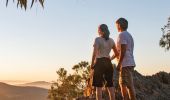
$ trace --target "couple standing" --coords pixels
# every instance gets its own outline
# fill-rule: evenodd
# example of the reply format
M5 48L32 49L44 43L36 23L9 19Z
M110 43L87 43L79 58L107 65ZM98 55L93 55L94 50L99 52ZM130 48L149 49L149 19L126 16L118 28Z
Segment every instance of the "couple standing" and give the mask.
M131 35L127 30L128 26L128 21L124 18L120 18L116 21L116 25L118 32L120 32L117 40L117 44L116 45L113 39L109 37L110 33L107 26L108 25L102 24L98 27L99 38L98 36L95 40L93 53L92 58L91 69L94 69L93 80L92 86L96 87L96 99L98 100L102 100L102 91L103 83L106 82L105 86L106 86L109 93L110 100L115 100L115 95L113 83L113 69L111 61L112 60L115 58L117 58L118 62L117 69L119 72L120 73L119 78L119 84L121 89L121 93L123 98L123 100L128 100L128 98L131 100L136 100L136 96L134 87L133 80L132 72L135 66L135 63L133 55L134 43L133 39ZM110 57L109 53L110 55L111 50L113 50L114 54Z

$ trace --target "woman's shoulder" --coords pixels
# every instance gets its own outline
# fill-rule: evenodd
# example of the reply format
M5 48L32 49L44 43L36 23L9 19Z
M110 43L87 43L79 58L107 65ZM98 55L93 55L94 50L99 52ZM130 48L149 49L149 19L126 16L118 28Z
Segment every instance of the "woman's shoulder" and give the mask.
M115 45L115 41L111 38L109 38L110 43L113 45Z
M99 41L103 38L101 37L97 37L96 36L95 41Z
M113 38L109 38L110 41L114 41L114 39Z

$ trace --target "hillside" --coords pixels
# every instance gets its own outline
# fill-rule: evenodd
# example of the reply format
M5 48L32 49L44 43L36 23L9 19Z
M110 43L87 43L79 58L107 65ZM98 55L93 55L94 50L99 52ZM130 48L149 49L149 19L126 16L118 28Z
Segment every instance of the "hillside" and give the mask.
M33 82L22 84L16 85L19 86L30 86L43 88L48 89L50 89L51 85L51 83L44 81L35 81L37 82Z
M134 82L137 95L138 100L169 100L170 98L170 73L162 72L157 73L151 76L144 76L142 75L136 71L132 74L134 74Z
M140 74L139 72L135 71L133 72L134 80L134 85L135 87L137 100L170 100L170 73L162 72L157 73L151 76L145 76ZM122 99L119 86L118 84L118 73L114 73L114 76L117 76L117 77L114 78L114 82L116 90L115 91L116 96L116 100L122 100ZM104 96L105 100L109 100L107 92L104 92ZM77 100L85 100L83 97L78 99ZM95 98L93 98L89 99L91 98L87 99L86 100L91 100L95 100Z
M136 92L137 100L169 100L170 96L170 73L162 72L157 73L151 76L144 76L139 73L136 71L135 70L133 74L134 78L134 83ZM117 100L121 100L120 88L118 87L118 83L114 83L116 84L116 96Z
M48 90L46 89L35 87L27 87L29 86L25 87L19 86L14 86L10 85L0 82L0 100L47 100L46 97L47 99Z

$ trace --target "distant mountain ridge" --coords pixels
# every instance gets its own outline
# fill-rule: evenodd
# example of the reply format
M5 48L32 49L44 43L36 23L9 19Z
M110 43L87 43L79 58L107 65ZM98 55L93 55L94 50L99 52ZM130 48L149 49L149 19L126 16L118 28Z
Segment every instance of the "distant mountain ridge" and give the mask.
M50 88L52 84L50 82L42 81L36 81L34 82L27 83L21 84L17 84L17 86L29 86L40 87L41 88L50 89Z
M48 90L43 88L36 87L26 86L17 86L9 85L5 83L0 82L0 100L47 100Z

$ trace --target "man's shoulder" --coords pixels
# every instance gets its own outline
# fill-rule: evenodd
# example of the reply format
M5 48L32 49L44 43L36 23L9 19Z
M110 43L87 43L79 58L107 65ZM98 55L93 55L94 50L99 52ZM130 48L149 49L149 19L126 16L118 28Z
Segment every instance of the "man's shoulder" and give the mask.
M131 34L127 31L124 31L120 33L120 35L124 35Z
M126 32L123 32L119 33L118 37L120 38L124 38L128 35L127 34Z
M121 32L119 35L119 37L124 37L128 38L129 36L132 37L130 33L127 31L123 31L125 32Z

